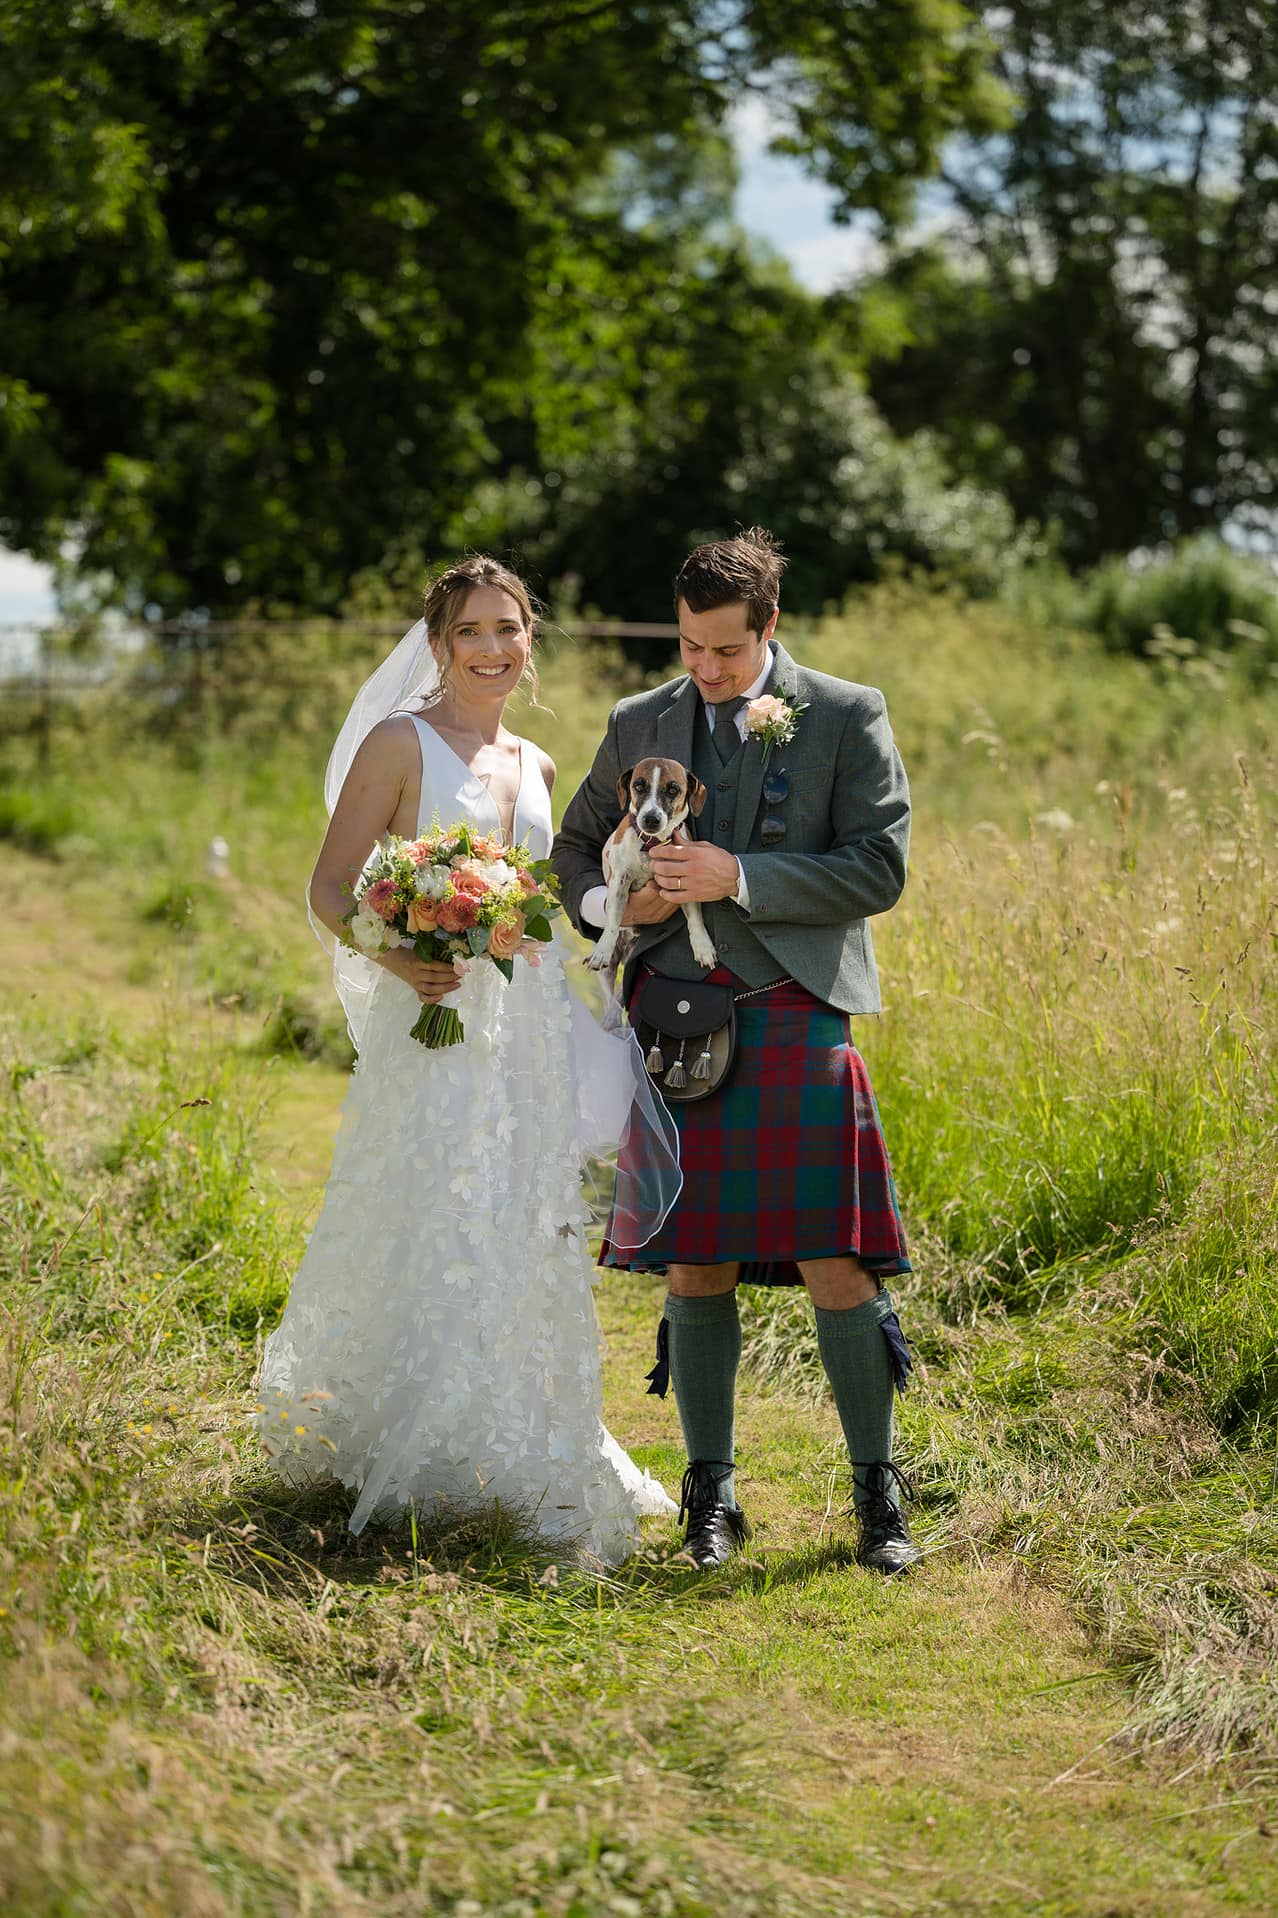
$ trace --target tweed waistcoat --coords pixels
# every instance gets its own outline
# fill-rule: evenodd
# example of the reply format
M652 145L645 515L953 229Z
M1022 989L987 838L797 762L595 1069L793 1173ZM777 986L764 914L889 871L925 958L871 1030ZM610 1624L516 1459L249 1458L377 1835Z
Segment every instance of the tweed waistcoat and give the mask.
M743 745L725 762L720 760L701 702L695 725L691 769L707 788L707 798L699 819L689 822L690 836L731 850L735 831L739 787L747 751L760 749ZM751 987L765 984L783 975L783 969L752 933L748 921L730 900L702 904L702 911L707 930L722 963ZM669 935L644 950L644 960L668 976L700 980L707 975L693 957L684 916L680 911L668 921ZM717 724L733 724L719 716Z

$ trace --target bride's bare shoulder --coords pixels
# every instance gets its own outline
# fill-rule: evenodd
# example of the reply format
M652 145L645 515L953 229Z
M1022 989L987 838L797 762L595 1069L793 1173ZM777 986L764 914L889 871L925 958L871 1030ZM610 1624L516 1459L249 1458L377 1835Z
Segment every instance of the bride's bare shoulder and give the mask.
M380 789L388 785L402 787L407 780L419 778L420 748L411 718L404 714L391 714L375 724L364 737L352 759L346 781L348 786Z
M399 755L417 751L417 732L412 718L408 713L396 712L385 717L372 727L361 743L360 753L371 752L380 756L389 753Z

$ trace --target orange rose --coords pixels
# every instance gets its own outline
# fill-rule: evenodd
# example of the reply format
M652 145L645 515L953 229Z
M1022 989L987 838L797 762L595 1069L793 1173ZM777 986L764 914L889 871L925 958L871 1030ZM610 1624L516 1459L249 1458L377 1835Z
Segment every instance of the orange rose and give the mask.
M454 868L451 877L454 890L468 893L478 899L492 890L489 882L477 868L471 865L462 865Z
M430 932L435 930L439 922L438 901L422 899L409 904L407 915L407 933Z
M489 955L495 959L512 960L518 950L525 931L526 922L522 914L517 914L513 919L500 921L493 925L490 932Z
M539 884L528 869L520 869L517 875L519 886L526 897L534 894L539 891Z

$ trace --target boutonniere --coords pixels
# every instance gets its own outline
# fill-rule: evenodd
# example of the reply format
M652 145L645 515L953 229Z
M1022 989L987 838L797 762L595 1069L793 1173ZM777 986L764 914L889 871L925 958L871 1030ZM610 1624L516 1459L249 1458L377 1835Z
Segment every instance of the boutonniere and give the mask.
M764 694L748 703L745 709L746 734L759 740L763 754L763 764L766 769L772 747L789 744L795 737L799 718L807 708L806 703L791 704L775 695Z

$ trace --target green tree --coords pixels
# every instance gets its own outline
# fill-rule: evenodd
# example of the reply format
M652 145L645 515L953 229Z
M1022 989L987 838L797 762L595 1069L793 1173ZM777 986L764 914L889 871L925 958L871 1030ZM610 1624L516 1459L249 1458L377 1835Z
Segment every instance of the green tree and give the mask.
M785 604L794 611L816 612L891 562L938 569L978 590L988 589L1022 549L1007 503L972 483L955 488L947 459L931 435L902 443L887 429L833 335L821 304L798 289L783 269L761 269L732 235L673 242L656 226L616 237L623 259L581 261L537 314L530 337L536 371L536 440L545 468L516 472L469 508L478 542L512 536L543 579L575 573L585 602L650 619L669 619L671 571L692 542L722 535L744 521L761 520L781 534L790 557ZM599 376L587 389L572 386L572 368L584 358ZM623 303L613 299L619 283L633 288Z
M554 284L599 287L601 275L628 268L633 208L592 209L591 192L622 155L642 156L641 177L686 207L700 192L678 156L700 153L743 88L766 86L790 141L837 182L845 202L894 218L956 124L985 125L992 109L969 14L952 0L886 0L873 8L816 0L785 7L742 0L540 0L483 6L460 0L73 0L59 9L5 0L0 26L0 538L49 558L70 538L107 588L168 613L200 606L219 613L267 597L321 611L339 603L352 576L407 539L434 549L483 517L483 502L523 471L537 487L573 440L573 409L607 411L606 370L571 350L570 325L552 354ZM670 316L667 356L697 339L710 267L664 293L689 308ZM636 290L619 279L608 293L618 311ZM726 285L750 297L728 251ZM634 446L654 444L652 427L634 427Z
M989 15L999 76L1018 104L1011 125L984 138L955 142L943 169L951 213L938 237L899 251L882 276L851 302L850 337L868 365L872 392L898 430L934 427L960 471L1006 492L1022 517L1056 522L1066 556L1075 563L1228 524L1271 543L1278 467L1278 345L1274 290L1278 257L1278 55L1271 10L1250 0L1181 0L1173 7L1114 0L1012 0Z

